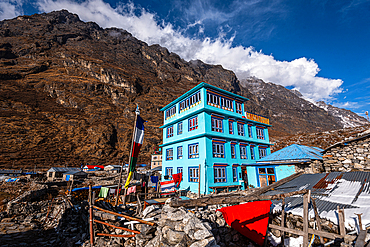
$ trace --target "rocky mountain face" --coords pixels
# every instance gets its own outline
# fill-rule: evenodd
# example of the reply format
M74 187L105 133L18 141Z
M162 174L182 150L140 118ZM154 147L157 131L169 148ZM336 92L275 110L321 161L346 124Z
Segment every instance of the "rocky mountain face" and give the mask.
M46 14L24 16L0 22L0 167L47 167L58 165L79 166L86 163L118 164L118 160L127 163L130 149L136 104L140 107L142 117L148 121L145 126L145 137L138 163L148 163L153 150L162 142L162 130L163 114L160 109L199 83L203 81L251 99L246 105L250 112L261 114L271 118L271 135L277 137L304 131L313 132L320 130L330 130L343 127L337 120L326 111L294 95L285 93L285 88L257 80L240 83L233 72L214 65L209 65L199 61L185 61L177 55L158 45L149 46L123 30L115 28L104 29L91 22L86 23L81 21L78 16L65 11L59 11Z

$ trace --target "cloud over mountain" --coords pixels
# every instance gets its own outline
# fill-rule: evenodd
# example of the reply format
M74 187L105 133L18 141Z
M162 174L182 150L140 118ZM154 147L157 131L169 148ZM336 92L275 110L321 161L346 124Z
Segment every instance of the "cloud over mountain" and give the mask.
M89 0L82 2L76 2L68 0L38 0L34 3L41 12L48 12L56 10L66 9L71 12L78 14L81 19L85 21L93 21L104 27L116 27L124 29L131 33L139 39L151 44L159 44L178 54L186 60L193 60L198 59L210 64L221 64L224 68L232 70L236 73L239 79L243 79L252 76L262 79L267 82L271 82L285 86L289 86L300 91L304 97L313 100L325 100L330 99L338 93L342 92L341 86L343 81L339 79L335 79L325 78L317 76L319 71L318 65L314 60L303 57L290 61L278 61L271 55L267 55L260 51L256 51L253 47L233 46L233 40L236 34L232 38L227 38L220 32L218 38L213 38L207 37L203 38L191 37L185 35L185 31L159 19L157 15L137 6L132 3L126 4L120 4L113 8L108 4L100 0ZM16 15L21 12L17 11L23 2L10 0L7 2L2 2L3 10L0 16L2 19L9 18L9 15ZM202 31L202 25L198 30ZM5 8L9 8L9 13Z

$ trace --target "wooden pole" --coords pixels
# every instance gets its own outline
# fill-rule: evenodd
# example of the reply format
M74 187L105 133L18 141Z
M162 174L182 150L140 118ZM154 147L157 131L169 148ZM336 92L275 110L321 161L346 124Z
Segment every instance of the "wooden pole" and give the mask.
M283 198L282 201L282 205L281 220L281 226L284 227L285 227L285 198ZM285 232L283 231L281 231L281 241L283 247L284 245L284 236Z
M94 222L109 226L115 228L126 231L132 232L138 234L140 234L140 232L135 230L133 230L126 228L113 225L99 220L97 220L95 218Z
M126 238L131 237L135 237L135 234L131 235L119 235L113 234L101 233L97 233L98 236L102 236L115 237L121 237Z
M128 163L129 167L128 168L128 173L126 174L129 174L130 167L130 163L132 154L132 151L134 140L136 126L137 118L138 113L135 112L135 119L133 129L132 139L130 151L130 154L128 158ZM119 193L122 181L123 165L124 165L122 162L121 169L119 178L119 182L118 185L116 198L115 203L115 207L117 206L118 202ZM125 202L125 201L126 195L126 188L124 192L124 197L123 201ZM125 205L126 204L124 202L124 207ZM128 178L128 175L127 176Z
M362 213L360 214L355 213L358 217L358 222L360 231L364 230L363 229L362 222L362 218L361 217Z
M200 198L200 182L201 180L200 181L201 175L200 176L201 173L201 167L199 163L198 177L198 198Z
M338 216L339 224L340 235L344 237L346 234L345 226L344 221L344 210L340 209L338 205L337 207Z
M308 201L309 199L308 194L305 194L303 197L303 233L304 231L303 240L303 247L308 247Z
M89 188L89 218L90 234L90 245L91 247L94 246L94 241L93 224L93 217L92 194L92 186L90 183Z
M114 215L128 219L128 220L137 221L141 223L153 226L155 225L155 223L146 221L138 218L122 214L121 214L111 211L100 208L96 206L93 206L93 208L94 208L101 211Z
M316 204L315 199L311 197L311 200L315 215L316 222L317 228L320 232L321 230L321 222L318 212ZM322 237L320 237L320 243L323 244L324 244L324 241Z

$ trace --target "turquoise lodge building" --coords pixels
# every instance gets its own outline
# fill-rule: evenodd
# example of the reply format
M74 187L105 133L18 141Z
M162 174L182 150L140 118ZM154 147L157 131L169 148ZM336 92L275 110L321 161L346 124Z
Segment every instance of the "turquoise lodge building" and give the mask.
M160 110L164 112L163 136L162 153L162 181L167 181L171 179L172 174L182 173L183 177L179 189L184 190L188 189L194 193L208 194L216 190L230 190L243 189L247 186L259 187L270 184L284 177L284 174L276 174L275 168L258 166L255 161L270 154L270 147L268 131L269 119L252 113L246 112L244 108L244 103L248 99L206 83L202 82Z

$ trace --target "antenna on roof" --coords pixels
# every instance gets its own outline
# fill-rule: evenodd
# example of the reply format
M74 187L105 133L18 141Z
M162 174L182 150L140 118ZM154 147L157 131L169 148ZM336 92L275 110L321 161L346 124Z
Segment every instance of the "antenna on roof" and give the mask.
M367 121L370 121L369 119L369 115L368 111L365 112L367 119Z

